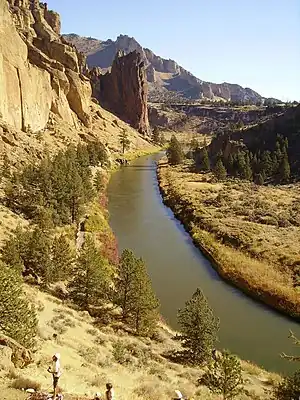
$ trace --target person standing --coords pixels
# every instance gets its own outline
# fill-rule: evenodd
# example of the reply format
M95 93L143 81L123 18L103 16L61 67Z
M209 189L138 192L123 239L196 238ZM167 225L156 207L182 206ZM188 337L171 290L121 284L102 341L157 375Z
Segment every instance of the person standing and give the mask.
M49 367L47 371L52 374L53 378L53 400L55 400L56 399L58 382L60 377L62 373L60 362L60 355L59 353L55 353L52 358L52 366L49 366Z
M114 391L113 387L111 383L107 383L106 386L106 400L114 400L115 396L114 398Z

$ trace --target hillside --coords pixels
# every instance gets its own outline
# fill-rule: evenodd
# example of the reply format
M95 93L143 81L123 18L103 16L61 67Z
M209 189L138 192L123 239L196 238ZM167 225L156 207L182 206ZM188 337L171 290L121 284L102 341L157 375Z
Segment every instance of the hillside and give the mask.
M90 400L97 390L104 394L106 382L113 382L117 398L121 400L154 400L159 399L168 400L174 396L175 389L180 389L184 395L198 399L207 398L214 400L219 396L210 395L208 389L203 386L197 387L196 382L203 372L196 368L187 367L168 361L163 355L170 350L178 349L178 343L173 339L174 333L161 323L156 340L131 336L118 320L116 310L111 310L107 312L110 316L115 315L109 325L105 325L89 316L87 312L77 311L74 306L66 305L60 300L48 294L40 292L30 286L26 288L28 297L35 303L38 310L39 324L38 349L35 355L35 362L22 370L10 366L10 370L2 371L0 366L0 394L2 400L22 400L28 398L21 391L7 388L13 383L17 376L21 376L41 385L44 391L51 385L51 376L46 372L52 356L56 351L61 353L63 372L61 383L66 400L72 400L83 399ZM267 399L269 385L278 380L278 375L268 373L250 364L243 363L243 374L246 381L245 389L248 394L243 395L243 399L253 398ZM57 337L52 337L55 332Z
M222 150L227 158L231 151L230 149L234 150L240 144L247 147L253 153L268 151L274 151L276 147L277 136L280 135L288 140L288 154L292 172L299 177L300 169L300 106L295 107L292 107L272 117L265 121L248 128L247 129L237 130L228 134L218 136L213 141L210 147L210 151L213 156Z
M199 79L179 65L174 60L164 59L154 54L150 49L144 48L133 38L126 35L121 35L117 37L116 41L111 40L103 41L92 38L81 37L75 34L62 35L66 41L75 45L78 50L86 55L89 66L97 66L101 68L105 71L109 69L117 52L121 50L127 53L137 50L141 55L145 63L149 85L149 101L160 101L165 98L168 99L171 92L173 98L178 97L196 100L201 98L214 99L221 99L241 102L260 103L263 99L261 95L249 88L244 88L237 84L226 83L226 82L219 84L203 81Z

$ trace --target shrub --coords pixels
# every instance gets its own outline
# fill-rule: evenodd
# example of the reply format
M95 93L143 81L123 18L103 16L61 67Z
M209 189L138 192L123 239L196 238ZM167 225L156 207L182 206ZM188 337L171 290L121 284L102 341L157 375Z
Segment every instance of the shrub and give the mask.
M278 400L284 400L299 399L300 397L300 370L297 370L292 376L284 378L282 382L274 388L274 398Z
M28 302L23 292L21 278L17 272L0 263L0 331L14 339L18 342L26 347L32 347L35 342L35 337L37 333L37 320L35 310Z
M115 360L117 362L121 364L127 364L129 361L129 355L125 345L120 341L118 339L113 345L113 351L112 353Z
M223 354L217 357L212 365L210 365L208 370L202 377L198 382L207 386L213 392L221 395L224 400L233 398L242 392L242 387L243 382L242 377L242 371L240 363L238 359L233 355L225 351Z
M24 389L24 390L29 389L34 389L35 391L39 391L41 388L41 384L28 378L18 376L12 383L11 386L12 388L21 390Z

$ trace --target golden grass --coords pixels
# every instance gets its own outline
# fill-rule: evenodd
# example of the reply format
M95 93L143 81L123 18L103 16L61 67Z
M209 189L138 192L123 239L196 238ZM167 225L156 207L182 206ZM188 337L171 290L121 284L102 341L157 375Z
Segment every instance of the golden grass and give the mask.
M168 400L174 396L174 390L179 389L185 395L196 399L208 399L217 400L217 396L212 395L206 387L197 387L197 380L201 373L201 369L188 367L170 362L161 356L165 352L171 350L178 350L179 342L173 340L174 332L160 322L157 340L133 337L113 325L96 328L94 319L85 312L74 310L57 299L26 285L27 296L38 306L39 334L34 363L21 371L15 371L25 380L30 379L41 385L42 391L47 390L51 384L51 375L46 371L52 356L56 351L61 353L63 374L59 382L66 399L73 400L78 398L91 399L96 391L104 392L106 382L111 381L115 387L116 397L120 400L132 399L137 400L161 399ZM267 400L268 396L263 394L274 374L270 374L256 367L243 363L244 376L249 380L247 387L260 398ZM9 388L17 374L7 374L0 378L0 398L8 400L23 400L22 393ZM72 320L72 324L59 334L55 327L61 322ZM240 399L252 398L244 395ZM53 338L54 333L59 335ZM45 307L40 307L41 302Z
M292 274L295 266L300 264L300 206L300 185L291 185L279 187L258 187L252 183L233 180L229 180L223 183L214 183L211 174L197 174L189 172L187 166L172 168L165 165L159 168L159 180L165 198L176 214L186 225L195 243L213 259L219 274L246 292L274 307L293 316L300 317L300 291L293 286Z

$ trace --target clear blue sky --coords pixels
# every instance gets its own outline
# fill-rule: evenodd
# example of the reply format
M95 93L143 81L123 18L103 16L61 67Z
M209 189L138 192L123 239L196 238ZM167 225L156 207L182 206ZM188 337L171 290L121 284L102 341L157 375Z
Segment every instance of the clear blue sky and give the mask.
M120 33L135 37L143 47L148 47L158 55L176 60L179 64L201 79L217 83L226 82L235 83L252 88L266 97L274 97L286 100L300 100L300 0L126 0L48 0L48 6L61 14L62 20L62 32L94 37L103 40L110 38L114 40Z

